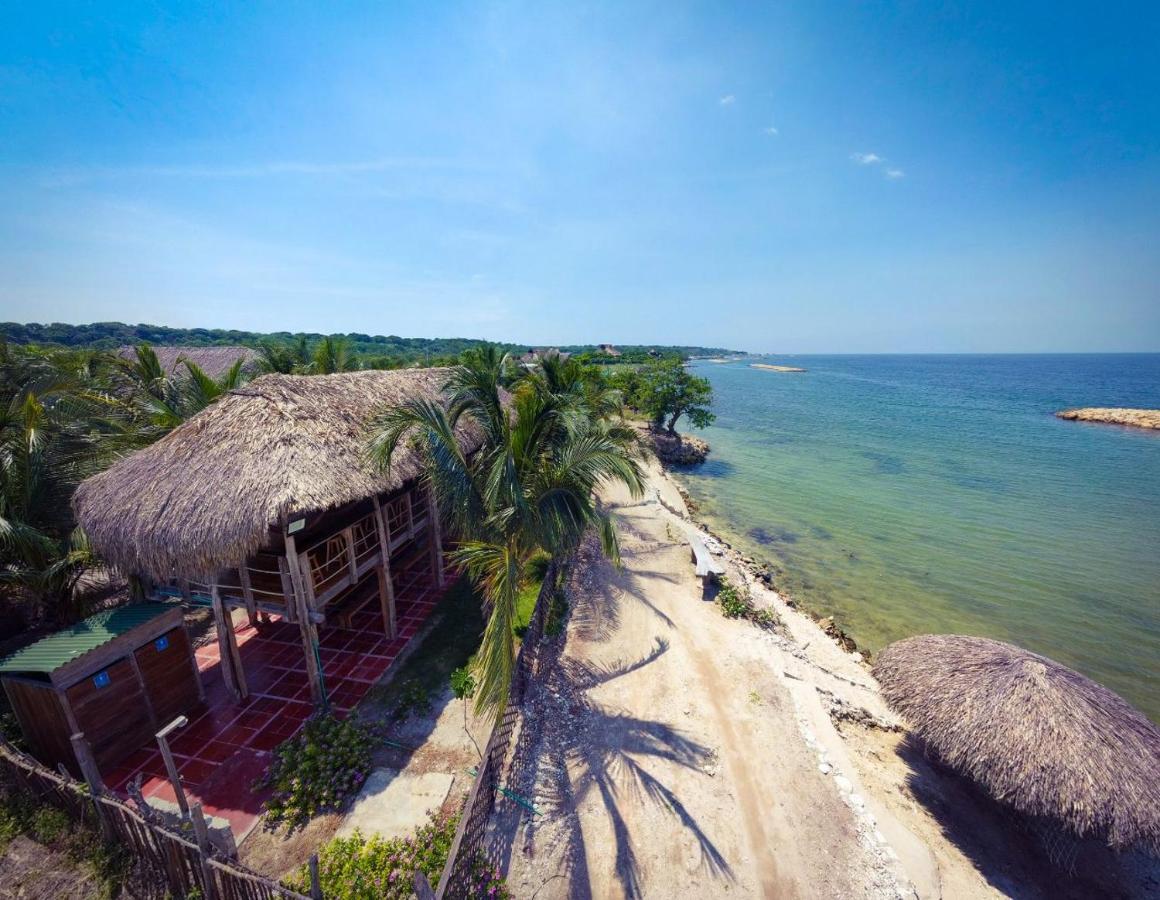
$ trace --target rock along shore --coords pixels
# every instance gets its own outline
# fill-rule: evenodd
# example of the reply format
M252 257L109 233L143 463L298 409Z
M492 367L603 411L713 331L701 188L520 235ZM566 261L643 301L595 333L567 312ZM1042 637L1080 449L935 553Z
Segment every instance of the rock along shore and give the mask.
M1160 409L1108 408L1089 408L1065 409L1055 413L1056 417L1067 420L1099 423L1160 430Z

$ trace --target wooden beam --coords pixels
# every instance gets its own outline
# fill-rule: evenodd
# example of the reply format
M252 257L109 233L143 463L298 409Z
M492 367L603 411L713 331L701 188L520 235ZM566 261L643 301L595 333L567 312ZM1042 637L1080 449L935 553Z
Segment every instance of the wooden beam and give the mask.
M358 579L357 561L355 551L353 533L352 527L346 527L342 533L344 537L347 550L349 572L352 586L357 583Z
M278 557L278 563L285 605L284 614L288 622L295 623L298 619L297 612L296 589L291 575L287 557L283 555Z
M390 639L394 639L397 635L396 612L392 586L385 565L379 564L375 569L378 585L380 604L383 620L385 635Z
M319 659L316 655L318 640L316 627L312 621L303 574L298 567L300 558L297 552L294 537L287 534L285 540L286 561L290 577L293 585L305 661L312 698L316 707L325 707L328 703Z
M311 569L308 550L296 555L296 561L302 585L304 597L309 610L317 609L317 600L315 594L315 588L312 569Z
M429 527L433 573L437 584L440 588L444 587L445 579L442 536L439 512L433 490L428 485L427 492Z
M240 657L237 652L236 637L233 630L231 617L225 608L216 583L211 586L211 602L218 634L219 654L225 683L239 702L248 696L243 675L240 670Z
M249 572L247 565L247 560L243 559L239 568L239 580L243 592L243 596L249 619L251 625L256 626L258 622L257 615L257 608Z
M385 514L378 497L374 496L374 501L377 529L379 535L381 560L380 587L385 590L387 607L385 615L385 629L388 637L394 639L397 635L396 598L390 566L390 535Z

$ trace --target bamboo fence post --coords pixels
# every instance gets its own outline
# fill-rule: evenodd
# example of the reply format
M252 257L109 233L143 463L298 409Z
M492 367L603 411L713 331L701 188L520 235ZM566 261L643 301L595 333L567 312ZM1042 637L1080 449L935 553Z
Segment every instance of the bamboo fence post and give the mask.
M210 860L211 849L208 832L208 827L203 814L201 804L195 802L190 811L190 816L199 853L199 861L204 887L205 900L216 900L218 893L215 881L215 875Z
M70 739L79 766L90 791L95 813L97 817L102 834L106 840L112 840L113 836L111 825L107 818L101 799L105 789L104 785L90 747L81 731L72 735Z
M311 885L310 890L312 900L323 900L323 896L320 879L319 870L319 862L317 854L313 854L309 857L308 864Z

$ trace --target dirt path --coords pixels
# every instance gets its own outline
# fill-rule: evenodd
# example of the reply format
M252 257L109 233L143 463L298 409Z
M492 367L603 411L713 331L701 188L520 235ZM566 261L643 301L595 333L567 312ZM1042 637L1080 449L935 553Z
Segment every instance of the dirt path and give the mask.
M545 676L538 700L541 741L523 778L545 815L524 825L509 862L509 881L517 896L556 897L895 897L898 892L894 867L866 841L854 814L818 767L815 753L802 740L793 703L769 660L768 636L747 623L724 619L716 605L703 600L682 533L654 498L636 504L620 493L610 495L621 537L624 571L616 572L591 549L582 562L568 633L558 663Z

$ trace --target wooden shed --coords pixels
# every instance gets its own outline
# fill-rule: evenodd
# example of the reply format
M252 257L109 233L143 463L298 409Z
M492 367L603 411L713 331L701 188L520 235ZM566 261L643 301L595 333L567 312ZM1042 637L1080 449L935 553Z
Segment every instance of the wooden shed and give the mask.
M75 774L81 774L70 737L82 733L100 770L108 770L136 750L152 742L155 731L202 700L202 685L190 641L185 630L181 605L169 603L141 603L103 611L67 629L44 638L0 661L0 681L32 752L49 765L63 764Z

